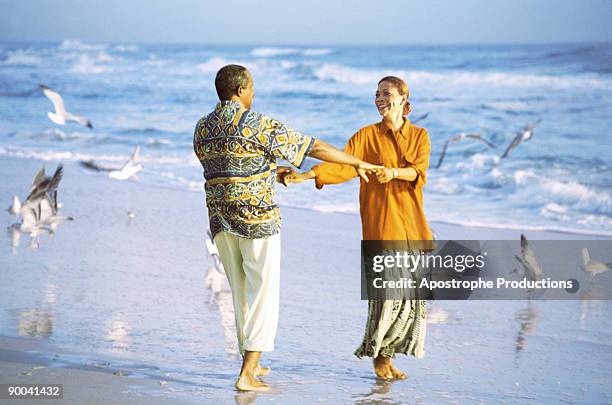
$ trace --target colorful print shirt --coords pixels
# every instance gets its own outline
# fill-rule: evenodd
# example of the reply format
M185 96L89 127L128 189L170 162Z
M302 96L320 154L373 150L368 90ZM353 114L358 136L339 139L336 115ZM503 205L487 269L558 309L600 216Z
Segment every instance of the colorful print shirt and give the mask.
M206 201L209 215L210 227L213 238L219 231L225 231L245 238L256 239L272 236L280 231L281 221L279 209L275 201L276 159L281 158L299 168L310 151L314 143L314 138L302 134L289 128L277 120L251 110L247 110L240 102L223 101L217 104L215 110L198 121L194 135L194 150L204 169Z

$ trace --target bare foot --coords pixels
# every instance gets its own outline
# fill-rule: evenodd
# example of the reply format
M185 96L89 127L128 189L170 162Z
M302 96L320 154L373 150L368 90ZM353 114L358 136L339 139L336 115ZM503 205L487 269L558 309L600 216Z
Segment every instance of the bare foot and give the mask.
M394 378L393 374L390 367L390 359L380 356L373 359L375 374L380 378L386 379L390 379Z
M269 391L270 387L264 383L254 378L249 378L246 376L240 376L235 385L236 388L241 391Z
M394 379L402 379L402 380L407 378L407 374L404 372L394 367L390 360L389 363L389 367Z
M265 376L269 374L271 370L269 367L261 367L259 364L256 369L254 374L256 377L259 376Z

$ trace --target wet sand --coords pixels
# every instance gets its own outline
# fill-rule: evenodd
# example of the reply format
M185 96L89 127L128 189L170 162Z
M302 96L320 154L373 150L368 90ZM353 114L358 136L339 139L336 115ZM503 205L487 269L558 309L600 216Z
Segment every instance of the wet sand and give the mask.
M68 163L59 193L63 214L75 216L75 222L63 224L53 238L42 236L38 250L29 249L26 235L15 248L6 232L0 234L1 268L0 307L0 379L4 381L65 383L64 403L319 403L609 403L612 356L609 340L612 329L612 307L608 301L506 301L436 302L431 304L424 360L398 357L396 364L410 374L408 380L391 383L374 379L369 361L352 356L363 334L367 303L360 300L359 270L360 228L358 216L317 212L283 207L281 309L276 351L263 355L263 363L274 371L265 379L274 389L270 394L237 394L232 386L240 363L235 351L230 296L226 290L211 291L205 287L205 276L212 265L203 242L207 224L203 194L174 189L146 186L133 181L117 182ZM0 205L8 206L13 193L23 198L41 161L1 158ZM440 239L518 239L520 232L432 223ZM531 232L528 238L581 239L583 235ZM25 376L16 375L39 364L45 366ZM110 371L125 370L126 376L114 376ZM46 162L47 171L55 168L55 162ZM127 210L135 211L135 219L128 219ZM6 227L13 220L4 212Z

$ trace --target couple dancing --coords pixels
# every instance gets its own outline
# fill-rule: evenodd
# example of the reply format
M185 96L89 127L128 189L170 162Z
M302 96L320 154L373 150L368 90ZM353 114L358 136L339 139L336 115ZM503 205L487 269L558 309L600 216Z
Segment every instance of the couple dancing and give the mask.
M214 83L220 100L215 110L198 121L194 135L194 150L204 169L206 201L211 231L232 290L239 347L243 361L236 389L248 391L264 391L270 388L257 377L267 374L270 370L259 365L260 353L274 350L279 310L281 229L280 211L274 200L276 181L285 184L313 180L319 189L326 184L336 184L361 176L360 207L363 240L431 240L431 233L424 215L421 190L425 183L430 151L429 137L426 130L412 125L407 117L410 111L408 87L403 80L389 75L381 79L376 90L375 105L383 120L362 128L351 137L343 152L324 142L293 130L276 120L251 110L254 93L252 76L245 67L229 64L218 71ZM409 354L419 358L424 354L426 300L369 300L366 328L363 340L354 355L372 357L375 374L384 379L404 379L407 375L393 366L391 359L397 353ZM300 174L287 167L276 167L276 159L281 157L299 169L307 155L326 162Z

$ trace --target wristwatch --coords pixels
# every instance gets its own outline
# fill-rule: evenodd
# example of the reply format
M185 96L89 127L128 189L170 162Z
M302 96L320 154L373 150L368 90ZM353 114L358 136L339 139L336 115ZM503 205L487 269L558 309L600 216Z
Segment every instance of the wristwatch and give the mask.
M398 173L397 169L393 168L391 168L392 172L392 176L394 176L391 178L396 178L398 177Z

